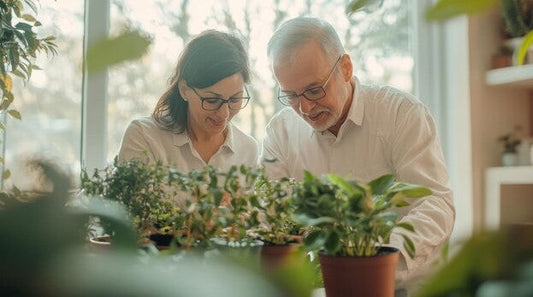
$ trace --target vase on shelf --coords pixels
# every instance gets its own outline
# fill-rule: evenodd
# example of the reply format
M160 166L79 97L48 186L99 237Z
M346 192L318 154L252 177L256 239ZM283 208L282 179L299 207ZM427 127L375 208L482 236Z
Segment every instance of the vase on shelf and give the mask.
M502 166L513 166L517 165L517 153L515 152L510 151L506 151L502 153L501 160Z

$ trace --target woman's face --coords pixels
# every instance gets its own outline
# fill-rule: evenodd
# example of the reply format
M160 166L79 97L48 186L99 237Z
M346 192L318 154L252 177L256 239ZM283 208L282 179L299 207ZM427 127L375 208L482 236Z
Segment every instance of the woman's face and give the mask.
M245 104L247 100L240 100L238 99L248 95L244 92L244 81L241 73L236 73L219 81L213 85L202 89L187 87L184 88L183 97L187 99L188 103L188 125L196 134L209 135L213 135L222 134L226 129L228 124L231 120L239 111L240 103ZM221 106L221 102L225 102Z

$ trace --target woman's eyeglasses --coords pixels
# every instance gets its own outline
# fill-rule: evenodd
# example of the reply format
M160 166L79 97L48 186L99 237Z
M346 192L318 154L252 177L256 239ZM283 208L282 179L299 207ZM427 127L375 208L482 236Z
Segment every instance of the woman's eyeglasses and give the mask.
M213 111L220 109L224 104L228 104L228 108L232 110L239 110L245 108L248 103L250 99L250 96L238 97L232 97L228 99L224 99L219 97L203 97L199 95L195 88L192 88L196 95L198 96L202 103L202 107L204 110ZM247 95L249 94L247 90L246 86L244 86L245 91Z

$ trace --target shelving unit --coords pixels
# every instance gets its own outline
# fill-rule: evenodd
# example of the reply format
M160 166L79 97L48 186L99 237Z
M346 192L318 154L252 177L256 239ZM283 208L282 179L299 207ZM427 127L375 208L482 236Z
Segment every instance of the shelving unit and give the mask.
M533 186L533 166L514 166L512 167L492 167L487 169L485 178L485 192L486 196L485 211L485 225L490 229L496 229L500 227L501 221L502 186L507 185L529 185ZM529 197L529 198L533 201L533 197Z
M527 64L525 65L508 67L487 71L486 76L486 81L487 85L496 86L514 87L525 88L533 89L533 64Z

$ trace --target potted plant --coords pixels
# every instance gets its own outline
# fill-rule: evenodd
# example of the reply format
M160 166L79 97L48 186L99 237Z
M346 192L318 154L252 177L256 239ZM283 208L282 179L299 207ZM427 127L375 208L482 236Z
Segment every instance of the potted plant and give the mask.
M394 275L400 252L395 248L383 246L388 243L392 231L396 228L402 228L409 232L414 232L413 226L407 223L398 221L399 215L393 208L408 206L407 198L417 198L431 194L431 190L417 185L395 182L393 175L384 175L368 183L364 183L356 180L348 180L334 174L330 174L317 178L309 172L305 172L304 180L293 192L296 218L313 229L304 236L304 244L311 250L318 250L326 293L328 297L347 296L356 291L361 296L376 296L385 297L394 295ZM403 234L404 247L411 257L415 254L414 244L407 235Z
M506 134L498 138L498 141L502 142L503 146L504 149L502 153L501 160L503 166L512 166L517 164L517 146L522 142L513 134Z
M261 249L261 265L264 270L269 271L276 270L285 264L288 258L297 251L301 243L301 238L302 226L294 220L293 213L294 209L290 194L293 188L296 184L295 180L290 178L283 178L276 180L270 180L262 173L257 180L255 187L258 199L256 205L260 212L259 216L261 223L251 232L264 243Z
M84 195L104 198L124 205L132 219L135 228L141 241L151 236L155 240L164 240L158 245L163 246L168 245L172 236L160 236L168 233L174 229L174 216L178 210L171 202L172 198L176 191L172 189L172 184L178 178L169 179L170 171L160 163L148 164L138 160L133 160L119 163L116 158L114 164L103 169L94 171L91 176L85 169L81 174L81 188ZM106 222L102 221L100 223L106 235L91 239L93 243L109 241L115 232Z
M207 239L210 247L214 247L220 252L227 256L239 259L246 255L256 258L262 242L253 237L251 233L259 224L258 196L255 190L255 184L258 178L261 174L261 170L257 168L253 168L242 165L238 166L235 165L230 167L227 171L223 171L209 167L205 167L202 171L211 171L208 184L204 182L194 187L201 187L206 196L212 197L206 200L214 201L213 217L209 220L203 222L207 224L211 230ZM201 204L205 198L199 199L193 198Z

